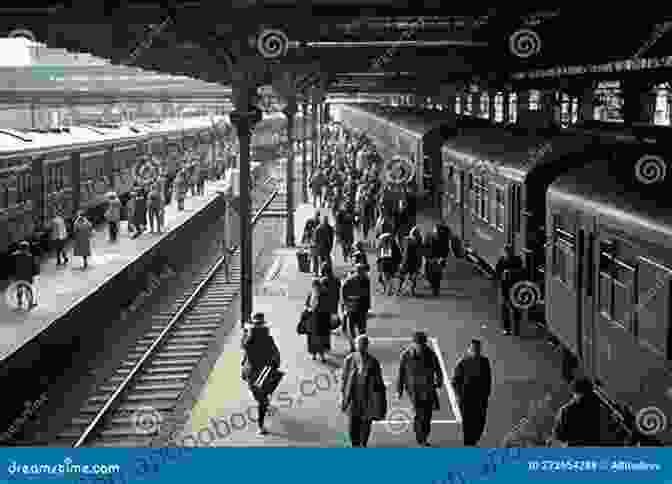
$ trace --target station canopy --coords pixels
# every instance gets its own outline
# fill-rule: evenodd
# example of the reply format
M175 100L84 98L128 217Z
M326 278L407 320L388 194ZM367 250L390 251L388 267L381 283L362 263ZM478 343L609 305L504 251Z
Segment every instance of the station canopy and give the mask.
M437 86L460 86L470 82L505 84L514 79L513 74L566 65L589 65L628 59L666 55L672 42L672 34L665 34L672 24L644 7L636 13L630 4L613 4L597 9L579 3L558 9L531 9L509 4L500 8L474 8L440 0L408 1L377 0L267 1L240 0L220 1L115 1L96 2L73 0L69 2L46 2L42 9L0 9L0 34L31 36L51 47L61 48L109 59L111 64L127 65L229 86L241 46L255 41L250 32L256 29L281 29L290 41L289 53L278 62L288 64L308 86L320 82L330 93L349 94L353 93L406 92L434 94Z

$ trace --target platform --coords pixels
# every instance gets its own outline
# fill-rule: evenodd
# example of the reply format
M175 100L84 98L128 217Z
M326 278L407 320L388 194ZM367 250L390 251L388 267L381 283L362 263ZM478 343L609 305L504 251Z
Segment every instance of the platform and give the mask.
M428 288L420 283L417 297L381 296L374 291L372 313L368 326L372 342L370 350L382 363L386 383L392 387L388 396L389 411L387 421L375 423L370 447L413 447L416 443L407 416L410 412L408 399L398 401L393 393L400 349L409 342L413 329L426 329L440 358L446 382L452 377L453 369L471 339L477 337L484 341L484 352L491 360L493 368L493 393L490 402L487 426L480 445L491 447L499 446L503 438L528 411L530 402L540 400L548 393L557 394L561 386L561 357L549 344L530 333L524 338L504 336L499 329L495 287L466 261L450 260L439 298L432 297ZM268 420L269 436L256 436L255 403L240 379L240 330L234 330L210 376L186 425L176 440L178 445L223 446L337 447L347 445L346 419L337 409L341 364L348 348L344 337L335 334L332 339L333 350L326 364L311 360L307 355L305 337L296 335L295 328L311 284L311 275L299 273L294 249L283 249L264 283L256 289L253 310L265 313L282 355L282 366L287 375L273 397L274 413ZM459 413L450 385L441 390L441 411L435 412L431 440L436 447L462 446ZM315 213L312 205L301 205L296 212L296 233L298 241L306 219ZM347 269L338 250L333 253L336 271L340 277ZM423 231L431 227L432 221L420 215L418 222ZM369 262L375 261L375 253L369 252Z
M151 234L146 232L136 239L131 239L126 222L122 221L117 242L109 242L106 224L96 228L91 241L92 255L89 260L89 268L82 270L82 258L73 256L70 242L67 251L70 260L68 266L57 266L53 253L42 261L40 274L36 277L34 286L37 294L38 306L29 312L18 312L11 309L4 296L5 286L0 304L0 361L4 360L49 326L72 306L92 293L107 280L162 239L169 236L172 230L180 225L218 196L215 188L217 182L206 182L205 196L187 196L185 200L184 211L179 212L175 201L165 208L165 228L163 234Z

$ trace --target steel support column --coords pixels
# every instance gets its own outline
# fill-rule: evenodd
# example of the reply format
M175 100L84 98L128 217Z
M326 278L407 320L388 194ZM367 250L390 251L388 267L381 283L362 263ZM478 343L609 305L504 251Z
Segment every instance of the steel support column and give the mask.
M287 105L283 112L287 119L288 150L286 164L286 184L287 188L286 199L286 209L287 213L286 226L286 247L295 247L294 232L294 195L295 191L294 174L294 154L295 150L294 141L294 128L295 116L297 112L297 105L295 96L287 99Z
M241 282L241 326L249 322L252 314L252 297L253 271L252 248L252 229L250 221L251 214L250 179L250 155L251 133L254 125L261 120L261 112L255 107L251 106L244 110L236 110L230 114L231 123L236 127L239 142L240 196L239 204L240 236Z
M320 160L318 160L317 155L318 128L317 104L314 98L311 103L311 122L313 131L312 138L312 153L311 166L313 170L320 165Z
M302 183L302 187L301 194L302 192L303 203L308 203L308 191L307 187L308 183L308 177L307 166L308 162L307 157L307 141L309 134L308 111L307 103L305 100L302 104L303 121L302 138L303 138L302 145L302 175L301 179Z

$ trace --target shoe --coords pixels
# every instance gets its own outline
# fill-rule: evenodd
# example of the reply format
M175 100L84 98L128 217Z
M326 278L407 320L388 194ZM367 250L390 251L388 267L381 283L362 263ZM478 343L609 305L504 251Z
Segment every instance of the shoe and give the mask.
M265 429L267 428L261 427L263 428L258 429L257 434L261 436L268 435L269 431Z

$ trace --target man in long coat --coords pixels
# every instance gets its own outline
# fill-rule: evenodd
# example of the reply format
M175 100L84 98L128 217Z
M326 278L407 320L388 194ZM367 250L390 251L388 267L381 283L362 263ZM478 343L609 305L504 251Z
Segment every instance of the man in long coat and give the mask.
M427 336L424 332L418 331L413 334L413 343L404 350L401 355L397 383L397 391L400 400L406 390L415 412L414 427L417 443L422 446L429 446L428 439L431 429L432 411L440 409L437 389L443 384L443 380L439 360L437 356L427 343Z
M491 366L488 358L481 354L481 340L473 339L468 349L468 354L459 361L455 369L452 384L458 399L459 408L462 415L463 440L465 446L476 446L481 437L485 427L488 403L492 387Z
M356 341L357 351L348 355L344 360L340 402L341 409L349 418L349 430L352 447L367 447L373 421L385 419L387 412L386 390L379 361L368 352L369 340L366 335L360 335Z
M315 229L314 236L315 243L317 250L320 264L326 262L331 264L331 253L334 242L334 230L328 222L327 216L324 216L320 225Z

